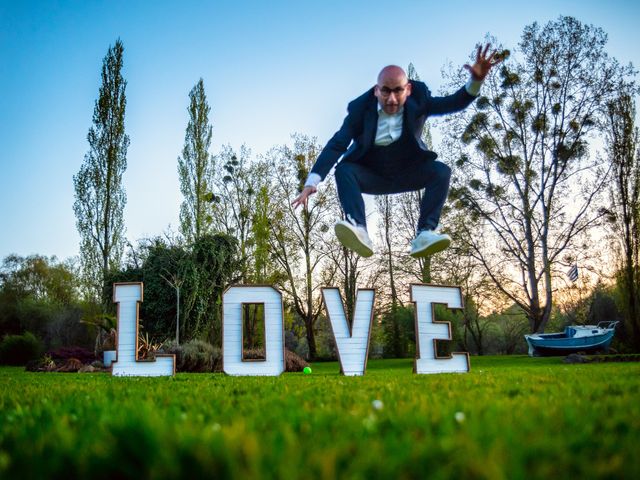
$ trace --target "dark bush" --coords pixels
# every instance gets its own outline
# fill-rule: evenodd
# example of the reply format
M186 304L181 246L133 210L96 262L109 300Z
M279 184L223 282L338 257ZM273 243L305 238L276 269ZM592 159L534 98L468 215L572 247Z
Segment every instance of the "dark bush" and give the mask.
M290 372L300 372L309 365L304 359L295 353L285 348L285 371Z
M77 346L93 349L95 341L95 336L94 329L81 321L86 312L80 306L70 305L58 308L54 313L47 323L44 330L43 340L47 349L52 350L60 347Z
M78 359L74 358L69 358L71 359L66 360L63 365L58 368L57 371L60 372L75 373L84 366L82 362Z
M193 340L177 346L173 341L165 343L161 353L176 354L176 372L192 372L197 373L218 372L222 372L222 353L220 348L215 347L208 343L200 340ZM285 371L290 372L301 372L304 368L309 365L303 358L287 349L285 349ZM244 352L244 359L257 359L264 358L264 350L256 349L246 349Z
M405 358L415 356L415 347L416 343L415 336L415 317L413 307L406 307L400 306L391 309L382 315L382 326L384 330L382 337L384 342L383 349L383 356L386 358Z
M62 347L48 352L48 354L53 360L57 361L61 360L64 361L72 358L76 358L85 364L94 362L96 359L94 352L85 348L81 347L72 347Z
M36 338L31 332L26 332L22 335L6 335L0 343L0 364L9 365L23 366L32 360L38 359L42 353L43 349L42 342Z

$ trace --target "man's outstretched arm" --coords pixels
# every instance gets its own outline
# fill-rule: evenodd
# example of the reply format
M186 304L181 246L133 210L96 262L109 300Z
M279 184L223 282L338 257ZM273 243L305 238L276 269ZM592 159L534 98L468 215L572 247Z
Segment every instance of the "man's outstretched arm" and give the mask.
M327 143L318 157L306 181L302 192L291 202L295 210L299 205L307 206L308 199L312 194L316 193L318 185L328 173L338 160L347 150L354 136L351 112L350 110L341 127Z
M428 115L440 115L457 112L465 108L479 95L480 87L491 69L502 61L503 57L495 50L489 55L490 44L483 46L477 46L476 60L473 65L465 64L464 68L470 72L470 78L466 85L453 94L441 97L433 97L429 96L425 108Z

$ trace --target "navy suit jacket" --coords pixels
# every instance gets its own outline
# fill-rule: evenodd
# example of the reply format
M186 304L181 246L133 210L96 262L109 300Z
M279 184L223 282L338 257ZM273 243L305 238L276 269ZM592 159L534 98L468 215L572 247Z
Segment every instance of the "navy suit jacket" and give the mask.
M348 113L341 127L328 142L318 157L311 171L320 175L323 180L331 169L344 154L343 161L359 162L366 158L366 154L374 145L378 120L378 100L372 88L348 104L347 109ZM428 157L433 159L437 158L437 154L428 150L422 141L421 137L425 121L428 116L446 114L462 110L470 104L476 98L467 92L464 86L452 95L441 97L433 97L424 83L419 81L411 81L412 87L412 93L406 100L404 107L404 120L403 129L408 128L413 134L419 147L426 152Z

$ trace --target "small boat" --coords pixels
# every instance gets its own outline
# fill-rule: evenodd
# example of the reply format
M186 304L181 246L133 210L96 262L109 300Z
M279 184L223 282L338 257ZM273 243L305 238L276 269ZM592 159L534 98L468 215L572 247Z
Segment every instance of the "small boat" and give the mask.
M548 334L540 333L525 335L525 338L529 347L528 352L530 356L553 356L566 355L579 352L592 353L599 351L607 351L613 338L618 321L607 321L600 322L596 325L577 325L567 326L563 333L550 333Z

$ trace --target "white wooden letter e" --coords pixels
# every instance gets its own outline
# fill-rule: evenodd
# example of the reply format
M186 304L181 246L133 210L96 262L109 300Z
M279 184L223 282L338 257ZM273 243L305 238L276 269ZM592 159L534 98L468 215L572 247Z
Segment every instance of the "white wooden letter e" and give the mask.
M470 369L468 353L454 353L449 357L437 357L436 340L451 340L451 326L449 322L437 322L434 318L434 303L446 304L450 308L463 308L462 295L459 287L452 287L429 285L411 285L411 299L415 304L417 348L415 364L415 372L419 374L446 373L467 373Z

